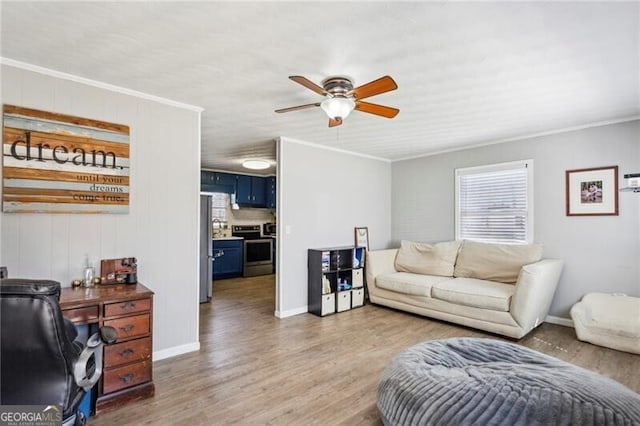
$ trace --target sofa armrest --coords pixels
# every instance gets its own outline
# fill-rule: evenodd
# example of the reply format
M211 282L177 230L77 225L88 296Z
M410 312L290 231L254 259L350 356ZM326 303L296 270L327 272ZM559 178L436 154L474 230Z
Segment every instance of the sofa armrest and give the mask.
M395 260L398 249L389 249L385 250L367 251L365 267L367 286L370 288L375 286L375 277L381 274L396 272L395 267Z
M525 330L525 334L537 326L545 320L554 296L557 285L563 266L563 261L559 259L544 259L535 263L523 266L519 275L514 294L511 301L510 310L511 314L516 322Z

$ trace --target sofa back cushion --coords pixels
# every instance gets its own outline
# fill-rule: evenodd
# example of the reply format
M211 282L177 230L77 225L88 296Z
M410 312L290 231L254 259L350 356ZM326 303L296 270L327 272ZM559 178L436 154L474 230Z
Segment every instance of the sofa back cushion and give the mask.
M442 276L453 276L456 259L460 245L460 241L443 242L432 244L414 242L403 240L395 261L395 267L398 272L409 272L419 274Z
M516 283L522 266L539 261L542 255L543 244L518 245L485 243L464 240L456 261L454 273L454 277L462 277L482 279L506 283Z

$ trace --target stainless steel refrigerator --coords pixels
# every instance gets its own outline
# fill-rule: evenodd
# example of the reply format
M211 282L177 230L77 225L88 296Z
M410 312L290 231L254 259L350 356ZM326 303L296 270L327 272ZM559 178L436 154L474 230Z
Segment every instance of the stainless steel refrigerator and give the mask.
M200 212L200 295L199 299L201 304L211 300L213 288L213 265L212 222L212 200L211 196L201 195Z

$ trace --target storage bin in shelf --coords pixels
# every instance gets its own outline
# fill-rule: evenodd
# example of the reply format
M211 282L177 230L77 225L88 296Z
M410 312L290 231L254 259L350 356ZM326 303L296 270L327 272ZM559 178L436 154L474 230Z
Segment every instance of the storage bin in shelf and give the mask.
M336 311L338 312L342 312L351 309L351 292L352 291L349 290L345 291L339 291L337 294L337 306Z
M364 284L364 280L363 276L364 276L362 267L358 269L354 269L352 272L352 286L354 289L357 288L362 288Z
M355 308L363 306L364 302L364 288L355 288L351 290L351 308Z
M320 315L323 316L335 313L336 306L335 297L335 293L331 293L322 295L321 310Z

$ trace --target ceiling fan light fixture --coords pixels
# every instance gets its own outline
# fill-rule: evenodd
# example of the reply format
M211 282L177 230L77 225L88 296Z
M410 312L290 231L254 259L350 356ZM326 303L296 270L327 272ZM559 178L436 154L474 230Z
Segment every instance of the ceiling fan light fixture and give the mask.
M355 107L355 102L351 98L340 96L336 96L325 99L320 105L330 119L335 119L339 118L342 119L346 118Z
M242 164L243 167L248 169L255 170L262 170L266 169L270 167L270 163L269 162L265 160L256 159L252 159L250 160L245 160Z
M345 118L354 110L387 118L393 118L399 113L399 109L373 103L365 102L361 100L397 89L397 83L388 75L354 88L353 80L344 76L336 76L327 78L322 81L322 87L302 76L289 76L289 79L324 97L323 101L275 110L276 114L316 107L321 107L329 118L328 127L340 126Z

